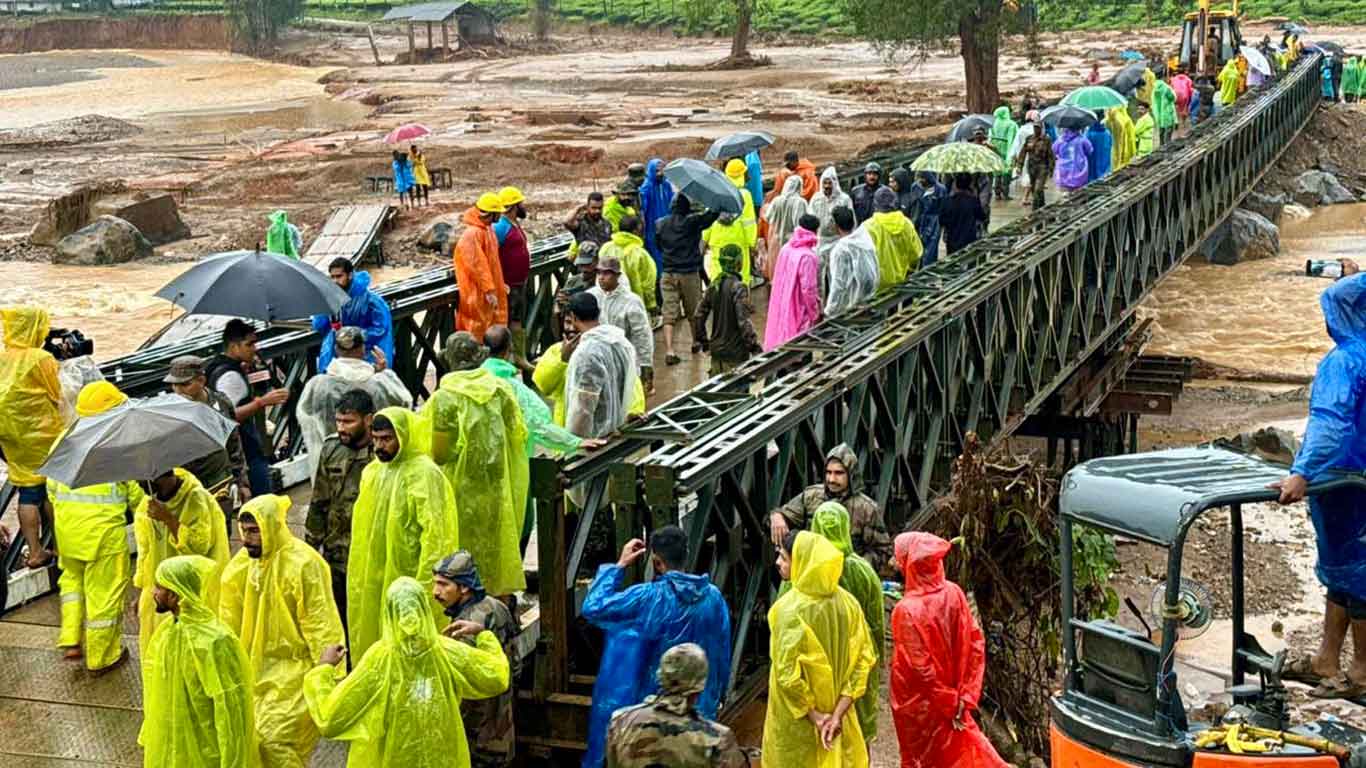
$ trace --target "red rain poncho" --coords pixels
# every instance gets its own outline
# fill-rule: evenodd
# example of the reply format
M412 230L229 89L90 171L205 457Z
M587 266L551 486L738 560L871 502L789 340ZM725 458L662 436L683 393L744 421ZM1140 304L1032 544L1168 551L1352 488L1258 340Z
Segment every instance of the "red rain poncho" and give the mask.
M921 531L900 534L895 541L895 558L905 575L905 592L892 613L893 650L890 685L890 705L899 742L902 768L1005 768L1006 764L996 753L971 716L979 702L985 668L985 642L981 631L975 622L961 587L946 580L942 562L952 545L938 537ZM961 704L963 729L959 730L953 724Z

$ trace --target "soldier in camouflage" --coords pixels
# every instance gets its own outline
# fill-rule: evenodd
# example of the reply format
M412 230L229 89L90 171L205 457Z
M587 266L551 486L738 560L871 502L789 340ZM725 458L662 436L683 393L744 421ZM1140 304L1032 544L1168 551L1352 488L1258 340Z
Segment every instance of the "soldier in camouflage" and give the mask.
M804 530L809 528L812 517L819 506L828 501L840 502L848 511L851 524L851 535L855 552L868 561L882 578L896 578L892 541L885 524L883 512L872 498L862 493L857 454L846 444L839 444L827 454L825 483L810 486L771 514L770 523L773 540L776 546L780 546L789 529Z
M433 570L433 597L446 608L445 613L451 620L442 633L473 645L478 632L487 629L497 637L509 661L511 683L506 691L494 698L462 700L461 713L470 750L472 768L500 768L511 764L515 753L514 698L521 660L513 644L519 628L504 602L486 595L472 556L467 550L459 550L438 563Z
M350 545L352 512L359 494L362 471L373 457L370 429L375 409L373 398L363 388L345 392L335 406L336 431L325 439L319 452L318 464L313 480L311 498L306 517L306 542L319 551L330 566L333 594L345 628L347 620L347 567Z
M692 642L671 647L662 657L657 675L660 686L659 695L649 697L641 704L616 710L609 725L606 763L609 768L740 768L749 764L730 729L701 716L696 710L696 700L705 687L708 676L708 660L702 648Z

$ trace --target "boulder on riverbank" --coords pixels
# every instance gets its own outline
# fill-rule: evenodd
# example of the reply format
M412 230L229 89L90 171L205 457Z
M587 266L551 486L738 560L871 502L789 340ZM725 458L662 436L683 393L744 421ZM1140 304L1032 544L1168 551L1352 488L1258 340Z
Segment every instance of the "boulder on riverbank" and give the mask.
M130 222L106 214L85 227L61 239L58 243L52 258L53 263L87 266L117 264L151 257L155 253L152 245Z
M1292 464L1299 447L1299 442L1293 433L1288 430L1272 427L1265 427L1252 432L1245 432L1230 438L1222 438L1214 441L1215 446L1257 456L1270 461L1286 464Z
M447 222L438 220L427 227L418 240L418 247L444 254L450 251L451 240L454 229L453 225Z
M1271 258L1279 254L1279 228L1259 213L1239 208L1230 216L1201 247L1209 263L1229 266L1246 261Z
M1293 184L1292 191L1295 202L1308 207L1358 202L1356 196L1345 187L1333 174L1320 170L1309 170L1296 177Z
M1284 194L1267 194L1259 192L1252 192L1241 202L1241 207L1262 216L1273 224L1280 225L1282 213L1286 205L1292 202L1291 198Z

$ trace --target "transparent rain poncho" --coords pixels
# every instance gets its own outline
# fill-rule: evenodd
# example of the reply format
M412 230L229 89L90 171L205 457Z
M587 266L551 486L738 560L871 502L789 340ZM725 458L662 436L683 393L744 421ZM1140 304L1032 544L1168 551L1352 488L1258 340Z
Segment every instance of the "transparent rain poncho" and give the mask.
M138 740L144 751L144 765L183 768L225 768L229 766L255 767L258 763L253 714L253 679L250 662L239 639L215 616L205 597L210 585L217 586L220 565L204 557L193 555L169 558L156 567L155 582L179 596L179 614L162 623L143 650L141 662L144 717Z
M447 374L422 410L423 434L429 434L431 454L453 489L459 489L460 546L472 554L487 592L494 596L508 595L526 588L520 545L520 538L529 484L529 464L526 452L527 429L512 387L483 368Z
M459 708L463 699L488 699L504 692L509 687L510 665L494 633L485 630L477 635L474 646L438 634L431 606L430 588L403 576L390 585L384 596L382 637L339 684L332 665L317 665L305 676L304 693L312 717L325 737L350 742L348 764L353 768L470 768L470 754Z
M256 725L263 766L295 768L306 766L320 735L309 715L302 691L303 679L327 646L345 643L344 631L332 591L330 568L319 553L292 534L285 519L291 504L289 497L265 495L252 498L240 512L252 515L261 529L262 549L261 558L251 558L245 549L239 550L223 571L218 612L220 619L240 638L251 662L255 685Z
M615 326L601 324L584 332L568 364L565 387L566 407L566 427L580 437L598 438L612 433L625 423L630 399L638 384L637 363L634 348L621 330Z
M880 276L876 247L864 224L849 235L835 242L829 256L828 292L824 312L827 317L853 309L869 299L877 292Z
M307 450L311 478L315 475L322 445L327 436L336 432L335 407L343 394L353 389L362 389L371 395L377 411L387 407L411 408L413 401L412 395L392 369L377 374L371 364L359 359L335 358L328 366L325 374L310 378L301 393L296 412Z

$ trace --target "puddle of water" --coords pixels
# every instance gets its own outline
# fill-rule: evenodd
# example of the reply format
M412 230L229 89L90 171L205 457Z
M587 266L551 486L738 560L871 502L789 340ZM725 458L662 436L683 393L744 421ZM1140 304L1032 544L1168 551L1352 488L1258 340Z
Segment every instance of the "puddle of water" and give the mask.
M237 109L214 109L198 111L158 113L147 117L159 130L189 134L202 134L222 132L226 134L238 133L260 128L287 130L311 129L316 130L348 126L364 119L371 108L358 102L338 101L326 96L315 96L291 101L284 105L263 107L245 107Z

